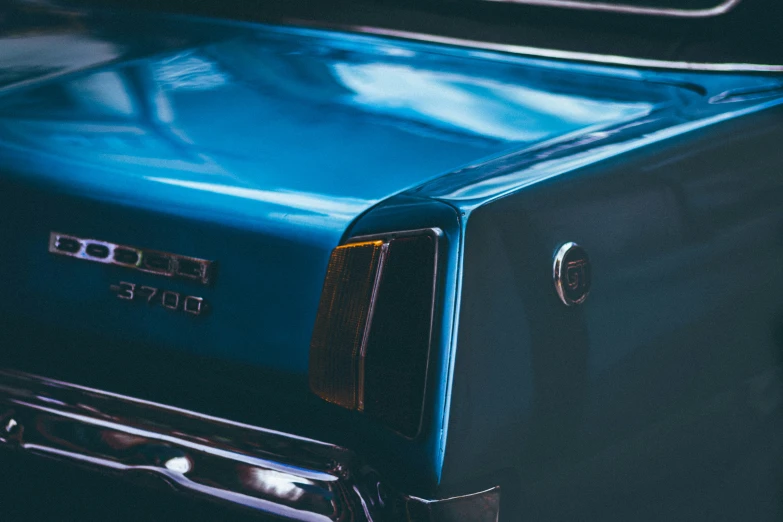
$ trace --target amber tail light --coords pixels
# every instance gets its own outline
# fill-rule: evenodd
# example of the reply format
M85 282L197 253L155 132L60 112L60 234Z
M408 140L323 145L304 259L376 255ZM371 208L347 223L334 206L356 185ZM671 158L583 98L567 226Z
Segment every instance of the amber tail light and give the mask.
M439 230L426 230L397 234L387 238L351 243L338 247L332 252L322 293L311 345L310 360L310 386L315 393L327 401L372 415L403 435L413 437L418 433L422 418L433 316Z

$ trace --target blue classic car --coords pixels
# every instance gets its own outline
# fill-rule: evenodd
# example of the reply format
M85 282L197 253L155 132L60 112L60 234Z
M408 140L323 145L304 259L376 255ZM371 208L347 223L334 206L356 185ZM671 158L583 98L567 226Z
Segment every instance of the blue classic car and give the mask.
M577 520L783 520L783 50L778 33L780 5L752 0L637 1L401 2L140 2L135 6L85 0L53 2L16 1L0 8L0 332L0 511L4 520L244 520L466 522Z

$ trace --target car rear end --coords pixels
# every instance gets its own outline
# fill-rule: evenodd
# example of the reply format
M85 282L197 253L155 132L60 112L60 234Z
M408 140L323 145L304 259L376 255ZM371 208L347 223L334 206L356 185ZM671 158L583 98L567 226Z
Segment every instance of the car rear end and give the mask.
M766 330L776 324L779 206L779 77L609 67L334 31L132 12L22 10L3 38L10 59L0 78L0 234L6 247L0 261L5 287L0 303L2 446L37 461L41 455L143 483L153 476L190 497L240 509L241 515L301 520L503 520L572 518L594 504L576 493L598 480L628 495L617 504L638 519L636 497L678 460L708 489L688 506L699 506L723 487L694 471L720 453L748 473L762 468L740 441L776 440L779 338ZM561 303L552 271L558 248L575 241L589 254L593 286L584 302ZM762 407L736 441L711 452L693 453L724 421ZM752 362L734 354L738 341L720 332L733 316ZM606 476L634 469L653 475L622 488ZM706 411L713 415L683 438L676 431ZM766 468L758 491L774 486L781 475ZM735 387L761 397L737 406ZM743 251L757 254L729 264ZM741 301L746 312L730 312Z

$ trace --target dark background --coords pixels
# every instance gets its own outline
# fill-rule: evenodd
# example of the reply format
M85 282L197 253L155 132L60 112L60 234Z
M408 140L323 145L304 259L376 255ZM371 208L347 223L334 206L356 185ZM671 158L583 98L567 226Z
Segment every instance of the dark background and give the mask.
M475 0L58 0L62 4L78 6L137 7L161 11L261 22L297 22L304 25L347 26L367 26L497 43L664 60L730 63L783 64L783 40L779 32L783 16L783 2L779 0L742 0L737 7L725 14L707 18L682 18L618 14ZM613 0L618 3L669 7L698 8L719 4L722 0Z

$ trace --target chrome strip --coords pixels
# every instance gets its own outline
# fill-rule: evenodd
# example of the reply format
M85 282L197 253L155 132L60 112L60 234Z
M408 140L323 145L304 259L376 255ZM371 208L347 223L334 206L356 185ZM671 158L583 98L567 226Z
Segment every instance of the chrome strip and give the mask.
M366 357L367 347L379 289L383 274L384 267L388 253L389 245L389 241L384 241L381 247L378 264L375 275L362 337L359 349L357 386L357 411L364 411L364 399Z
M325 25L309 23L303 20L293 19L289 22L296 25L325 29L350 32L460 47L534 57L643 68L721 72L783 72L783 65L765 64L692 62L637 58L622 56L539 48L530 46L496 43L382 28L370 26Z
M489 490L473 494L449 498L434 502L414 497L409 497L408 515L409 519L416 520L422 519L427 520L463 520L477 522L498 522L500 502L500 487L496 487ZM412 512L420 511L426 509L430 518L418 517Z
M612 4L600 2L590 2L575 0L483 0L487 1L531 5L547 7L585 10L638 15L659 16L687 18L703 18L712 17L724 14L736 7L743 0L726 0L722 3L711 8L693 9L669 8L646 6L637 6L625 4Z
M350 450L314 440L243 424L155 403L10 370L0 370L0 448L55 458L135 480L142 474L158 476L177 491L259 511L289 520L312 522L370 522L374 520L412 520L432 522L495 522L499 508L499 488L454 499L426 500L400 494L389 488Z

